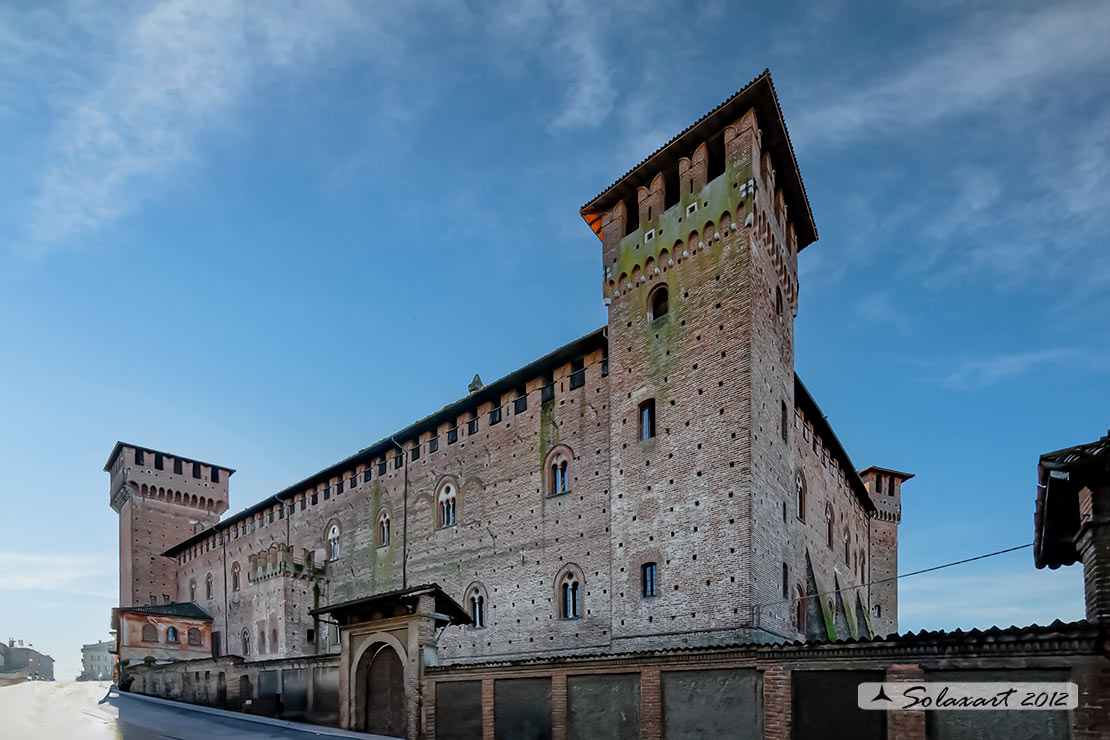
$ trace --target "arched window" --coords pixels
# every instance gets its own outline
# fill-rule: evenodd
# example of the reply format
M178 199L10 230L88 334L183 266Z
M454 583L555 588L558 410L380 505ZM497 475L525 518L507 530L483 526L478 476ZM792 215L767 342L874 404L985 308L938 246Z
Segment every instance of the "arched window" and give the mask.
M776 286L776 293L775 297L776 309L776 313L779 318L783 317L784 307L784 301L781 287Z
M232 565L232 583L233 591L240 591L240 577L241 571L240 564L237 562Z
M485 601L484 596L479 593L474 593L470 600L470 611L474 628L485 628Z
M191 580L189 586L190 601L196 601L196 590L197 588L195 580Z
M172 626L167 629L166 637L167 639L167 643L176 643L179 641L178 636L178 632L177 628Z
M142 640L145 642L157 642L158 640L157 630L155 626L151 624L145 624L142 629Z
M194 627L195 628L189 628L187 634L188 644L191 646L202 646L201 635L200 630Z
M550 458L548 489L551 495L569 492L569 454L563 450L556 450Z
M377 543L380 548L390 544L391 534L391 520L388 511L382 511L378 518L377 531Z
M271 638L270 643L272 651L277 652L278 648L278 633L276 628L271 628Z
M834 515L831 506L827 504L826 509L827 541L827 545L831 550L834 546L834 524L835 526Z
M243 657L248 657L250 654L250 636L248 631L244 630L242 634L242 651Z
M649 399L639 404L639 440L644 441L654 438L656 433L655 414L655 403L654 399Z
M847 565L851 565L851 559L850 534L848 528L845 527L843 536L844 542L844 547L845 561Z
M260 627L258 637L258 644L259 654L266 654L266 636L265 629Z
M581 585L576 575L568 572L563 578L559 588L560 598L560 616L564 619L575 619L581 616Z
M213 577L211 573L208 573L206 577L206 599L211 600L213 597Z
M799 520L805 521L805 503L807 487L805 477L803 472L799 470L796 475L796 515Z
M860 573L861 583L866 584L869 580L868 573L866 569L866 554L862 549L859 556L860 564Z
M668 303L669 297L668 290L666 285L660 285L650 294L648 307L649 313L649 320L659 319L667 314L669 309Z
M452 484L446 483L441 489L437 499L438 504L437 509L437 526L441 528L449 527L456 524L456 493Z
M327 533L327 560L334 561L338 559L340 554L340 530L338 524L332 524ZM262 651L262 642L260 639L260 651Z

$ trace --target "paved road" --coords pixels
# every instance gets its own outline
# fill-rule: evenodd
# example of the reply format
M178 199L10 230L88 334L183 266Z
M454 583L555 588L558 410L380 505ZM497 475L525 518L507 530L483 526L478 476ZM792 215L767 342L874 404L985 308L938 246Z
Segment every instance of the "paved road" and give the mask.
M109 682L32 682L0 688L0 739L15 740L71 739L76 740L228 740L237 739L258 740L276 738L297 740L328 739L309 726L295 729L264 724L233 717L216 716L151 702L114 692L108 694Z

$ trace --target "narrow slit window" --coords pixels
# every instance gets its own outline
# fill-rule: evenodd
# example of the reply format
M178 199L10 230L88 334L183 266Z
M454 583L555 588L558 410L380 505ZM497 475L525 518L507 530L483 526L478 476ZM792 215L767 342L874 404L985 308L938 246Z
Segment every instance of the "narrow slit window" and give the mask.
M639 409L639 440L644 441L654 438L656 434L655 403L654 399L648 399L640 404Z

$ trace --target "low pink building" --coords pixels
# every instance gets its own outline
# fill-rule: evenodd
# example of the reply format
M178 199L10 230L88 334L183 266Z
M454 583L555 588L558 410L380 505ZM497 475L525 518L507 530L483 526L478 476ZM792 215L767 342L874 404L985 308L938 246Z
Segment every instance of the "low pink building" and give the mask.
M151 662L160 663L207 658L213 656L212 633L212 616L194 603L169 603L158 605L121 607L113 609L112 627L116 634L116 651L119 669L125 672L128 666Z

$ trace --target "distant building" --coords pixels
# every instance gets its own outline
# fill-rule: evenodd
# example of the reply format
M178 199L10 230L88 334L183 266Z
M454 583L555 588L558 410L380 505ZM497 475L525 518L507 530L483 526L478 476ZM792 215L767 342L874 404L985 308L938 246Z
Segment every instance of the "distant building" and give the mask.
M162 663L206 658L212 656L212 616L194 603L168 603L166 604L117 608L113 610L112 627L116 634L116 654L120 668L147 662Z
M82 671L77 680L111 680L113 676L115 661L114 649L115 643L112 639L82 646Z
M0 686L31 680L54 680L54 661L52 657L41 653L29 645L25 647L22 640L10 639L7 644L0 643Z

